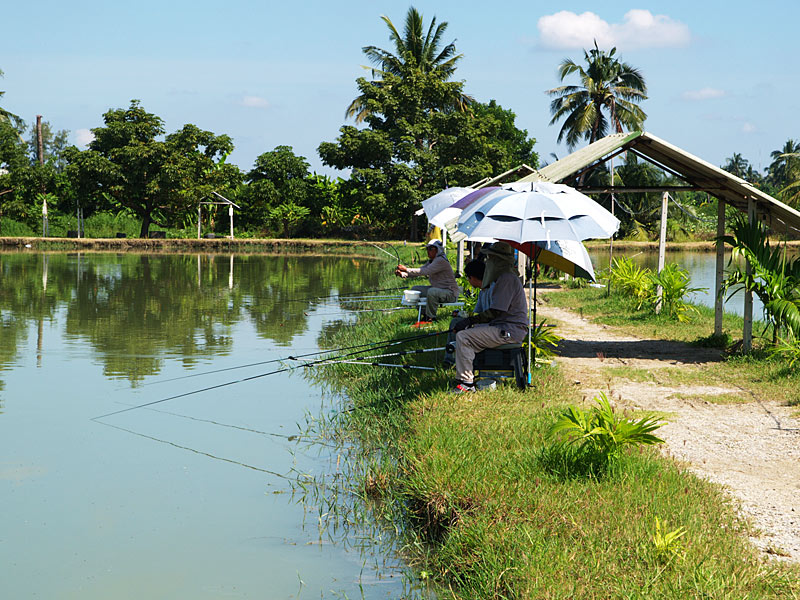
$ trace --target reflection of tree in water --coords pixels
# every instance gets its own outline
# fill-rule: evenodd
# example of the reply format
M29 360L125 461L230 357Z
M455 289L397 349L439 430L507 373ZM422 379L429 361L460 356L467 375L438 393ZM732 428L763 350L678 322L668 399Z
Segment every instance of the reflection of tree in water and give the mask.
M27 338L32 323L52 320L58 308L66 307L65 336L86 340L103 361L105 375L137 382L160 371L163 359L168 356L180 357L187 367L201 359L228 353L233 348L232 326L246 318L252 321L258 334L281 345L290 345L295 336L307 330L306 311L320 301L312 298L365 290L374 286L381 263L364 259L296 256L225 256L213 255L61 254L43 255L19 253L0 255L0 270L4 283L0 288L0 370L16 358L19 345Z
M381 263L371 260L352 258L334 258L326 256L300 257L294 256L288 257L282 256L266 261L261 257L242 257L241 268L245 280L252 283L250 300L246 308L259 334L274 341L280 345L289 345L294 337L306 331L307 327L306 312L311 308L321 303L332 294L347 294L371 289L377 280Z

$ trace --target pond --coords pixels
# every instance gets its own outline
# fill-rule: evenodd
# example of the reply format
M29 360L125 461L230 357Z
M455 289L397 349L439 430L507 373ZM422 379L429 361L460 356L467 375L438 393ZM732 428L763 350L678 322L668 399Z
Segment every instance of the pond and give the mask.
M0 253L0 498L3 526L0 536L1 593L2 598L231 598L355 597L376 598L399 595L407 584L400 566L385 559L387 548L341 542L320 532L316 510L291 494L297 474L324 475L335 470L337 448L303 439L306 418L338 409L340 399L311 384L298 370L260 377L286 365L275 360L316 351L319 332L341 319L337 302L323 297L374 289L384 263L358 258L264 256Z
M714 292L716 265L716 256L714 252L678 251L668 251L665 256L665 263L674 263L689 272L691 279L691 287L706 289L688 296L688 300L694 303L714 308ZM658 252L641 252L637 250L614 250L614 257L626 256L632 259L637 265L656 271L658 263ZM596 271L600 269L607 269L609 264L609 252L607 247L604 249L592 248L589 253ZM743 316L744 311L744 297L742 293L737 293L723 304L723 311ZM753 317L755 321L762 319L763 306L756 296L753 297ZM727 269L730 253L726 253L725 264Z

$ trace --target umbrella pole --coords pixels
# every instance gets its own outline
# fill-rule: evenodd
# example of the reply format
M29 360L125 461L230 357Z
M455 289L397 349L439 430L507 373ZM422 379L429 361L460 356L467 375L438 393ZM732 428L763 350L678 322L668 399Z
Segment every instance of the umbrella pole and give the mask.
M529 277L529 299L532 298L533 308L533 324L529 322L528 343L528 384L531 385L532 381L532 368L535 367L535 350L532 343L532 327L536 327L536 304L538 260L539 248L535 246L534 250L533 269L532 277Z

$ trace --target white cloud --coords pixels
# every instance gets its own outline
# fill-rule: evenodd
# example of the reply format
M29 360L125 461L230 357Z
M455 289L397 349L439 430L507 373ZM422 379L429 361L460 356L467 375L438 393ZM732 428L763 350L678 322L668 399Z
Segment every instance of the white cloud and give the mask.
M750 133L754 133L758 131L755 125L749 122L745 122L742 126L741 130L743 134L744 133L748 134Z
M690 90L683 92L682 97L683 99L693 101L699 101L723 97L726 95L725 91L713 88L707 87L697 90Z
M541 17L537 24L540 35L540 46L549 49L587 49L593 47L595 40L600 48L607 49L614 47L621 49L686 46L691 39L688 26L665 15L653 15L649 10L639 9L632 9L625 14L622 23L616 24L607 22L594 13L588 11L578 15L570 11L560 11L554 14Z
M266 99L256 96L249 96L245 95L240 103L243 106L251 108L255 108L264 109L269 107L269 104Z
M78 146L88 146L95 138L94 134L88 129L77 129L75 132L75 139Z

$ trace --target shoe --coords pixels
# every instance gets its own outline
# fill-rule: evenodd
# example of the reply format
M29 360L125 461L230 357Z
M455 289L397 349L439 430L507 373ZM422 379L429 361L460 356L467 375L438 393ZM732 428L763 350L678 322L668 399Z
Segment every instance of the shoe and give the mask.
M475 388L474 384L468 384L463 382L459 382L451 391L451 393L456 394L475 392L476 388Z
M420 328L434 323L434 320L424 318L412 325L410 326L413 328Z

